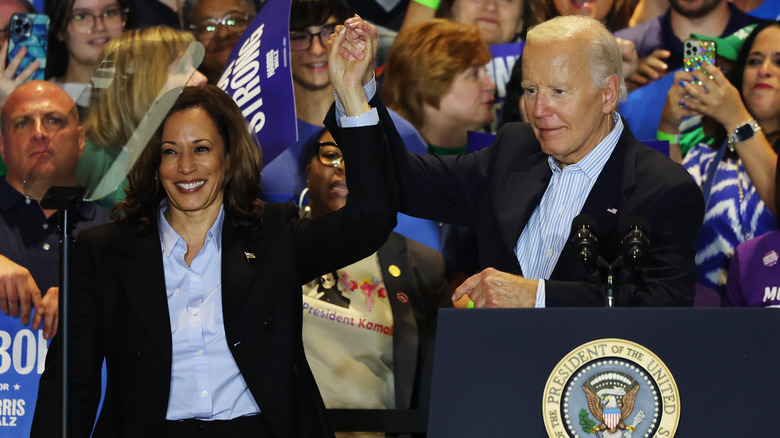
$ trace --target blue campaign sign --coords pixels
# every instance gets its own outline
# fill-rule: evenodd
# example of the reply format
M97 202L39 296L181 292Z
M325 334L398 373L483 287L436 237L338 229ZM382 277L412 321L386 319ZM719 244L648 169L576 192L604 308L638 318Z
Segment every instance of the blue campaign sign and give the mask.
M268 0L247 28L233 49L217 86L233 97L256 134L262 148L264 165L271 161L297 140L296 117L289 54L289 23L291 0Z
M523 42L510 43L490 46L490 50L493 58L486 66L488 73L496 85L497 90L498 102L502 102L506 94L506 84L510 78L512 70L517 60L522 53L524 46Z
M48 342L43 338L42 330L32 331L29 325L25 326L20 323L19 318L14 318L0 314L0 437L20 437L29 436L37 395L39 379L44 369L45 358L48 350Z

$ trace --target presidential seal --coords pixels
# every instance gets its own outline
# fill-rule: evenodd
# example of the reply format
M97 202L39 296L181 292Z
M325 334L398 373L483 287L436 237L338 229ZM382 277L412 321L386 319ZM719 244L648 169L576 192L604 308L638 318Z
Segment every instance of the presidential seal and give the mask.
M551 374L545 387L542 406L545 426L549 437L572 438L632 438L673 437L678 426L680 414L680 399L676 383L666 365L651 351L638 344L623 339L601 339L584 344L573 350L560 361Z

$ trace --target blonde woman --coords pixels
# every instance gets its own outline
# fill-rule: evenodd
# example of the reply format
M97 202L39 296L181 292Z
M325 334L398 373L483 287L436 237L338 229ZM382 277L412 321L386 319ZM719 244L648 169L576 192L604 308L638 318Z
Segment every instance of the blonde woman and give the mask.
M90 108L84 125L88 141L79 164L78 175L81 184L91 189L96 188L139 124L165 85L174 68L191 43L195 41L192 34L162 26L127 31L114 38L104 47L101 57L106 73L112 73L108 87L92 89ZM124 199L124 182L116 186L110 194L99 201L104 207L110 208ZM198 66L185 66L182 70L193 75L188 81L184 77L179 84L200 85L205 84L205 77L194 69ZM88 196L101 194L92 189Z

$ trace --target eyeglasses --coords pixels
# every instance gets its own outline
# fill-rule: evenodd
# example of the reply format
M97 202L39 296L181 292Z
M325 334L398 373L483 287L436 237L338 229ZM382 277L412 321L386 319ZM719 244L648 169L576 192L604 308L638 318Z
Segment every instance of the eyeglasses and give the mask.
M311 46L315 36L319 37L320 44L324 46L324 43L335 30L336 24L329 24L322 26L319 32L297 31L292 31L289 33L290 39L290 51L303 51L308 50Z
M334 168L340 166L343 162L343 157L342 152L335 142L318 142L318 158L323 165Z
M204 35L212 37L217 30L219 25L222 25L229 33L240 33L244 31L253 17L246 13L240 13L232 12L218 19L207 19L198 24L190 24L189 29L198 37Z
M81 33L89 33L93 30L98 18L106 28L114 29L124 27L129 9L116 6L108 8L97 14L83 11L72 14L69 19L75 31Z

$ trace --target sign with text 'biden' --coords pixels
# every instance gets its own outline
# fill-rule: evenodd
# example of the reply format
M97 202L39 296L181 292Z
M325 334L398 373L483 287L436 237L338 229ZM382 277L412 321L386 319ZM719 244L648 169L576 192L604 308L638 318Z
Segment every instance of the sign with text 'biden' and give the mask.
M270 162L297 139L296 117L289 54L289 23L291 0L268 0L247 28L231 52L222 75L218 83L219 87L231 95L241 109L250 126L255 132L262 148L264 165Z

